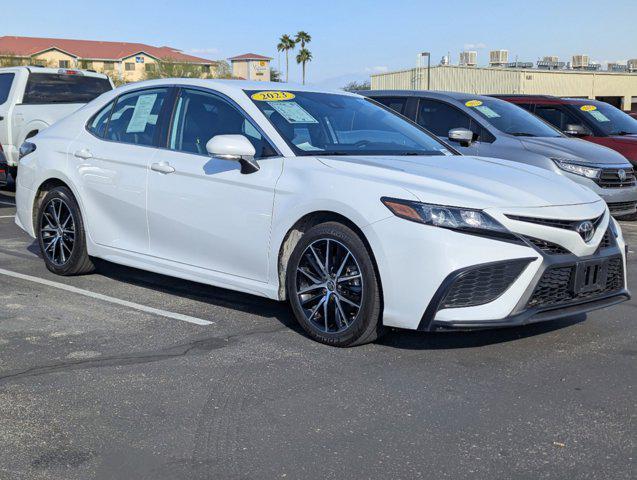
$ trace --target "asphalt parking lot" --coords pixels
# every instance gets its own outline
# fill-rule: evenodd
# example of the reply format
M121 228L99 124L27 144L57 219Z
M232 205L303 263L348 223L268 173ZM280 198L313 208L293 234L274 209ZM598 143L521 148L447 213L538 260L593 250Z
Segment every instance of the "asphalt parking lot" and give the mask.
M13 224L13 193L0 189L0 479L347 479L478 478L501 479L624 479L635 478L637 300L584 316L522 328L484 332L423 334L395 331L378 343L351 349L335 349L312 342L300 332L284 304L101 262L95 275L70 278L55 277L46 270L34 243ZM630 244L637 244L637 222L622 223ZM637 283L637 261L634 253L629 261L629 285Z

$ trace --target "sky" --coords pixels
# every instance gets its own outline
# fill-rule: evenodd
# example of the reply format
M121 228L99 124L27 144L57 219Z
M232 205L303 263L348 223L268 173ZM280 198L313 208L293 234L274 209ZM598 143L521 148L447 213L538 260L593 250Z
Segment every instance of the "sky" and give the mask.
M533 61L544 55L556 55L568 61L573 53L586 53L597 62L622 61L637 57L637 0L401 0L385 1L365 0L318 1L302 0L234 1L152 0L86 0L30 1L0 0L0 35L33 36L139 42L159 46L167 45L201 57L219 59L250 52L274 57L272 64L277 69L280 56L276 49L279 36L304 30L313 37L308 47L314 58L307 68L308 83L334 88L344 86L347 82L367 80L371 73L415 67L417 52L431 51L433 64L450 52L452 63L457 63L459 50L467 49L478 50L478 63L487 64L489 49L508 49L510 60ZM301 69L290 55L290 81L300 82ZM285 72L285 59L281 54L281 69Z

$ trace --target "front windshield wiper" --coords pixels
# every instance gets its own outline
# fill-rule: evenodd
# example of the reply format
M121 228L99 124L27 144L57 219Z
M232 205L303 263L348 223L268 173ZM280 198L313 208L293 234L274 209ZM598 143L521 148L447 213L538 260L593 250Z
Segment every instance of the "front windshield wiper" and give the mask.
M536 137L537 135L525 132L509 132L510 135L517 136L532 137Z

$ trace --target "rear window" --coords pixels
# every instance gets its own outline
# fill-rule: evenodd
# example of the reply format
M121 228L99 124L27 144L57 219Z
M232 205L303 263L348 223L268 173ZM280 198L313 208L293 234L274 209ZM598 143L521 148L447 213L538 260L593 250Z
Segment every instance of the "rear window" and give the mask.
M4 104L7 101L11 87L14 77L14 73L4 73L0 75L0 105Z
M44 104L77 103L87 103L103 93L112 90L110 82L107 78L93 77L78 75L31 73L28 80L23 99L23 104Z

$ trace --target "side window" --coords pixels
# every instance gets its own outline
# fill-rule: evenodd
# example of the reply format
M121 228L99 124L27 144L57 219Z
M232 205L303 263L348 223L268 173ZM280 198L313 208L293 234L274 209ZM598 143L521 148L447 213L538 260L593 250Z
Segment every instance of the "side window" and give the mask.
M100 138L104 138L110 115L114 102L111 102L101 110L95 115L90 123L87 128L94 135Z
M401 114L404 114L405 107L407 99L406 98L392 97L386 97L382 98L373 98L378 102L392 109Z
M0 75L0 105L4 104L7 101L11 87L15 74L13 73L4 73Z
M543 106L537 105L535 114L562 131L566 130L566 125L580 125L584 126L582 122L568 112L559 107L547 105Z
M257 159L277 154L272 147L253 124L243 114L227 101L216 95L201 91L184 89L178 99L169 136L169 148L173 150L198 154L207 155L206 148L207 142L216 135L233 134L245 135L255 148Z
M451 106L437 101L425 99L421 99L420 101L417 119L417 123L430 131L436 135L442 137L447 137L450 129L457 128L464 128L473 130L471 119L468 115Z
M168 91L165 87L156 89L139 91L123 95L119 97L112 111L105 138L110 140L127 143L150 146L154 144L154 139L160 112Z

